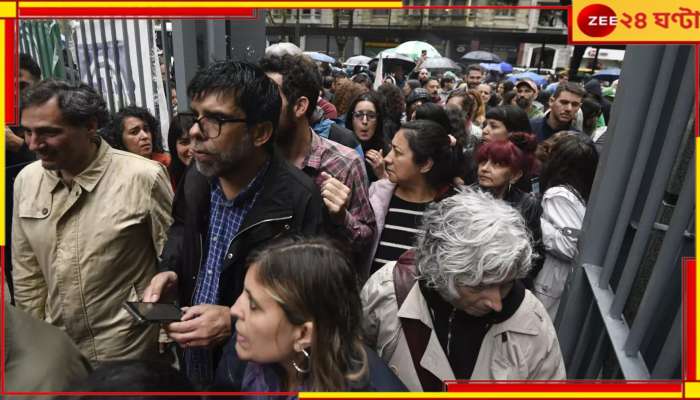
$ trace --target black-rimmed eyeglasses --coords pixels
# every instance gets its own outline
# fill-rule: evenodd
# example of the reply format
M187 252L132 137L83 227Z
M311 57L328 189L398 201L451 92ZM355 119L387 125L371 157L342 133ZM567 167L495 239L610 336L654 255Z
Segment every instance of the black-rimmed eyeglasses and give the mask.
M178 116L179 121L184 131L188 133L195 123L198 124L199 129L204 136L210 139L214 139L221 135L221 126L226 123L234 123L247 122L247 119L243 118L239 118L215 116L212 115L196 117L193 113L180 113Z

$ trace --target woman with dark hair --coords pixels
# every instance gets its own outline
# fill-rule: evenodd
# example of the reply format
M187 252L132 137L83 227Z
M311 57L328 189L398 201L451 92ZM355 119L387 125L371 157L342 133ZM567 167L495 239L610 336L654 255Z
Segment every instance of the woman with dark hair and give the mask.
M400 88L395 85L384 83L376 90L384 97L385 101L386 118L384 118L384 123L383 132L388 141L390 141L398 130L406 107L405 99Z
M513 90L511 90L504 93L500 102L499 105L516 105L514 102L517 96L517 93Z
M114 117L106 133L106 138L110 145L117 149L127 151L159 162L168 168L171 161L170 155L163 150L160 125L153 115L145 108L134 106L127 106L118 112Z
M383 163L381 161L383 157L389 151L389 145L384 133L384 121L385 117L384 99L379 93L371 91L358 95L350 105L345 121L345 126L354 132L362 147L365 159L372 168L367 168L368 181L371 183L384 177Z
M406 391L405 387L371 349L362 344L362 306L355 274L344 255L327 241L319 239L284 239L252 255L248 260L243 292L231 308L231 315L235 320L235 335L227 345L217 371L216 381L219 387L227 390L263 392L296 391Z
M542 245L542 234L540 224L540 219L542 212L539 200L535 194L525 192L517 187L518 181L524 176L528 176L537 164L535 153L537 146L536 138L533 134L524 132L513 132L507 140L492 141L485 143L478 148L475 158L478 165L478 184L481 189L490 193L496 198L503 200L518 210L525 220L533 241L533 266L528 276L524 281L526 287L533 289L532 281L542 267L544 252Z
M178 117L176 116L171 120L168 132L168 146L175 155L171 160L169 171L173 187L175 188L184 174L186 169L191 163L193 156L190 144L190 140L189 133L183 130Z
M456 140L446 129L436 122L427 120L415 120L403 124L392 141L391 150L384 158L387 178L373 183L369 188L370 199L377 223L377 233L373 250L370 254L371 273L387 262L396 260L405 250L411 246L424 209L431 202L449 192L454 179L458 174L462 157L461 149Z
M543 242L546 253L544 264L534 283L535 294L545 306L551 318L555 318L562 292L569 274L573 266L572 261L577 253L577 243L598 162L598 154L591 139L585 135L570 131L570 134L561 136L551 148L548 160L544 163L540 177L541 186L543 192L541 225Z
M470 184L474 182L474 168L471 155L474 147L474 142L470 140L473 136L465 134L463 120L463 113L453 105L448 105L448 109L459 111L456 116L453 112L453 118L451 119L447 109L440 106L435 103L426 103L416 109L415 120L430 120L438 123L456 138L458 147L462 149L462 156L459 160L459 166L455 173L455 177L460 179L455 181L455 185ZM458 118L458 121L453 121L454 116Z
M517 131L522 132L531 133L532 131L526 112L517 106L506 105L490 108L485 115L486 119L486 123L482 131L482 141L487 142L494 140L507 140L510 134Z

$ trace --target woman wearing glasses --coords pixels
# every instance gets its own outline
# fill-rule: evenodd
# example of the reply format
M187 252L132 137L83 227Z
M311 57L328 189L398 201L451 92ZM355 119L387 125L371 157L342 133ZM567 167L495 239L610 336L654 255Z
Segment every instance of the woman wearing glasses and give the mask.
M383 132L383 122L385 110L383 97L378 92L369 92L359 95L351 104L348 113L345 119L346 123L346 127L354 132L361 145L365 155L365 159L371 168L367 168L367 173L370 184L371 183L385 177L383 158L389 151L389 144Z
M370 199L377 223L377 234L371 257L371 272L375 271L388 262L397 260L401 254L413 246L423 212L428 204L450 192L453 179L458 173L464 157L456 139L439 124L428 120L415 120L403 124L392 140L391 149L385 158L387 178L374 182L369 189Z

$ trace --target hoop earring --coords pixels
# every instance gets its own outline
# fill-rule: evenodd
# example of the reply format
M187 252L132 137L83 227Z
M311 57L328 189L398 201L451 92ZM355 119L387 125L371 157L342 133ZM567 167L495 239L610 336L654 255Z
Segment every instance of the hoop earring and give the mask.
M295 369L298 373L305 374L310 372L310 357L308 353L305 349L300 350L305 357L306 359L307 368L305 369L299 367L295 361L292 361L292 364Z

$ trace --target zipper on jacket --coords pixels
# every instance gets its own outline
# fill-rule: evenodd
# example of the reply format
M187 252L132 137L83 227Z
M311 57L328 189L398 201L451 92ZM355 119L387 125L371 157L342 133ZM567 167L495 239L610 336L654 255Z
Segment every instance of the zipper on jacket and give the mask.
M456 313L456 309L457 308L453 307L448 319L448 327L447 348L447 355L449 358L451 350L452 326L453 322Z
M201 232L198 236L199 242L199 260L198 264L199 266L196 278L195 279L195 285L191 295L190 304L191 305L193 305L194 299L197 290L199 279L200 281L200 273L202 266L201 261L202 263L203 253L203 238Z

